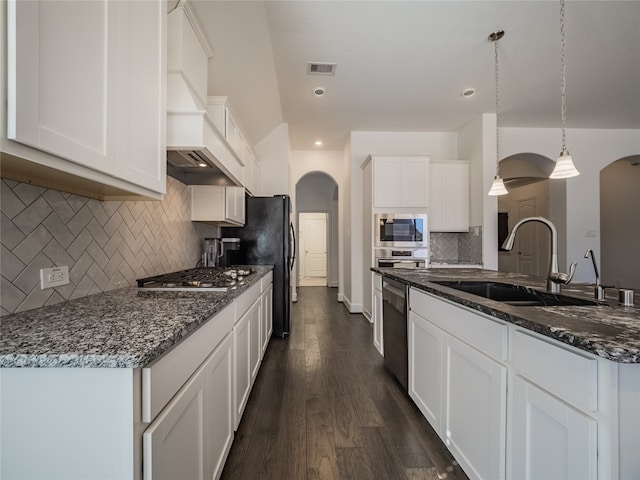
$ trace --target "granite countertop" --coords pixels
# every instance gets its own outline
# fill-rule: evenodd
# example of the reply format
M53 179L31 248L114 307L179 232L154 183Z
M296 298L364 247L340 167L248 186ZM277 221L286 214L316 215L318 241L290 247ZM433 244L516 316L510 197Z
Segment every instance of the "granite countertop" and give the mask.
M250 266L254 273L246 277L243 284L225 292L183 292L151 291L135 288L124 288L69 301L0 318L0 367L74 367L97 368L132 368L143 367L164 353L195 330L272 270L273 266Z
M545 280L524 275L503 273L490 270L437 268L420 270L405 270L386 268L371 268L376 272L504 321L511 323L612 361L624 363L640 363L640 307L623 307L618 304L617 292L609 291L607 300L598 305L590 306L513 306L435 284L434 281L449 280L485 280L522 285L542 291L546 290ZM561 294L590 300L594 299L594 286L587 284L572 284L562 286Z

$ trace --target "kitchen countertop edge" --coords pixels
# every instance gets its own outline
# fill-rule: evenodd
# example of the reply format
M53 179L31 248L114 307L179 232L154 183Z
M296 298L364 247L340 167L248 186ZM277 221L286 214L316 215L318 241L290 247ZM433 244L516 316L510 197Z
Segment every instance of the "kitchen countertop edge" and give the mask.
M137 368L146 366L169 350L230 304L239 296L258 282L274 268L270 265L251 266L255 273L243 286L224 292L157 292L131 287L113 290L32 310L0 317L0 368ZM172 311L171 304L175 304L184 311ZM152 308L157 301L159 308Z
M450 274L447 269L435 270L431 279L428 269L420 273L421 279L410 278L416 275L415 271L404 271L373 267L372 271L399 281L405 284L503 321L537 333L614 362L635 364L640 363L640 310L636 307L632 308L619 306L611 301L596 306L578 307L515 307L442 286L432 282L446 279L448 275L456 275L454 280L470 279L481 279L483 274L490 273L492 281L507 281L544 290L544 284L539 280L525 275L513 274L502 274L498 272L474 269L466 274L461 270L454 274ZM562 291L562 294L587 299L594 285L571 285L579 293L572 295ZM613 328L619 336L614 338L606 333Z

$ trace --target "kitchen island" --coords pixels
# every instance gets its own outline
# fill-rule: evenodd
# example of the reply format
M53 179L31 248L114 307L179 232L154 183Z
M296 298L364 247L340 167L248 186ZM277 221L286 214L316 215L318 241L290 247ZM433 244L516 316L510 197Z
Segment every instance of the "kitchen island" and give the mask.
M3 317L0 322L0 401L2 456L0 460L0 476L8 478L97 478L138 479L206 472L209 479L219 476L270 335L272 266L248 266L252 271L242 283L224 292L151 291L134 288L120 289Z
M640 442L640 308L619 306L616 298L599 303L577 306L517 306L450 288L460 282L494 282L518 285L544 291L544 280L521 275L474 269L399 270L373 268L375 273L404 283L408 288L408 342L409 394L423 414L471 478L640 478L640 468L636 447ZM563 288L562 294L578 299L575 304L593 300L593 286L569 284ZM452 281L448 287L435 282Z

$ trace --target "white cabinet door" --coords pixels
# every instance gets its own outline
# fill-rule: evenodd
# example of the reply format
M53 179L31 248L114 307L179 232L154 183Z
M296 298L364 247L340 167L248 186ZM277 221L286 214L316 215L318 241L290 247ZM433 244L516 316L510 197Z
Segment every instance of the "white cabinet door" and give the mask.
M166 5L162 2L117 2L98 0L89 2L76 0L67 2L8 2L9 23L8 54L10 63L15 61L15 68L9 68L8 83L8 138L61 158L156 192L164 193L166 164L164 83L166 75L165 47L166 31ZM66 164L59 162L51 165L61 170ZM75 173L73 166L63 170Z
M373 165L373 206L377 208L410 207L426 208L429 204L428 182L429 172L429 157L417 155L403 155L387 156L373 155L372 159Z
M191 185L189 188L191 195L191 220L230 226L240 226L244 225L245 219L245 192L243 187L230 187L206 185Z
M404 207L427 207L429 204L429 184L428 180L429 174L429 163L427 159L423 158L406 158L402 160L401 167L402 182L401 193L401 205Z
M446 396L445 443L467 473L472 477L492 480L505 478L506 396L506 367L493 360L466 344L448 335L445 340L445 386Z
M597 478L597 424L594 419L578 411L519 376L515 376L513 384L514 392L512 414L512 429L509 443L510 455L510 478L529 480L573 479L585 480Z
M85 2L31 2L9 1L8 6L10 28L14 17L16 22L10 30L15 36L9 35L9 56L14 58L16 69L9 68L8 138L102 171L106 170L108 154L115 145L112 143L116 117L108 118L108 112L116 107L116 84L108 68L114 73L117 62L117 6L107 1ZM80 21L83 29L73 24Z
M184 479L205 480L204 470L205 464L205 405L204 384L202 370L199 370L176 395L143 434L143 472L145 480L159 480Z
M409 394L425 417L436 431L442 436L443 427L442 423L443 393L442 382L443 360L443 341L444 335L443 331L411 310L408 321L408 350L409 362L408 366L409 376L408 386Z
M233 335L228 335L210 357L205 366L203 372L205 385L206 421L205 425L206 445L206 480L220 478L224 465L234 437L233 412Z
M243 315L236 323L233 330L234 354L234 429L237 429L249 396L251 385L251 327L250 323L251 317L247 315Z
M273 287L271 283L262 294L261 299L262 306L261 307L261 333L262 353L263 357L268 346L273 329L273 321L272 314L273 316L272 304L273 300L272 297Z
M225 212L225 220L240 225L244 225L245 221L245 189L242 187L225 187L225 197L226 201Z
M251 376L251 384L253 384L258 372L261 363L262 357L261 323L261 303L260 299L257 299L246 314L250 317L249 323L250 335L250 353L249 357Z
M467 162L431 162L430 167L430 181L429 194L430 198L429 211L429 227L430 231L450 232L469 231L469 166Z
M402 207L402 188L401 159L396 158L374 157L373 162L373 185L374 207Z
M375 287L376 283L381 284L381 275L374 275L373 302L373 311L372 313L374 328L373 342L376 349L384 356L383 327L383 314L382 303L383 305L382 292L380 289Z

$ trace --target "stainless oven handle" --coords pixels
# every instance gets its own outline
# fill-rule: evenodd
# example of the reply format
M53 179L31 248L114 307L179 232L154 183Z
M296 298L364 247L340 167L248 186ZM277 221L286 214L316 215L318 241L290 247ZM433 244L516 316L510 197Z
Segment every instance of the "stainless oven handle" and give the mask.
M397 264L403 265L413 265L413 268L424 268L427 262L423 259L405 259L401 260L389 259L377 259L377 266L382 268L387 267L396 267Z

